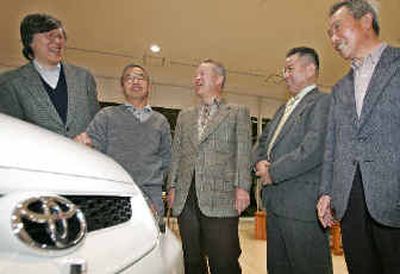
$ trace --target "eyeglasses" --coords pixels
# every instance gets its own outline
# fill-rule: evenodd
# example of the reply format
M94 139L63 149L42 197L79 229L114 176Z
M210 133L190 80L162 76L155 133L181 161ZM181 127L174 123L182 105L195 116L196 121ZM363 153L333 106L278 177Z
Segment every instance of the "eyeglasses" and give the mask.
M62 29L55 29L53 30L48 32L42 33L39 34L41 35L51 42L53 42L57 40L61 41L65 41L66 39L66 38Z
M123 77L123 81L128 83L132 83L136 81L140 82L143 81L147 81L146 77L144 76L146 75L140 74L128 74Z
M332 24L327 31L327 34L330 39L333 35L337 35L336 34L341 32L343 27L343 22L337 21L333 22Z
M290 74L292 74L294 72L295 68L291 66L287 67L283 67L282 70L282 76L285 77L285 75Z

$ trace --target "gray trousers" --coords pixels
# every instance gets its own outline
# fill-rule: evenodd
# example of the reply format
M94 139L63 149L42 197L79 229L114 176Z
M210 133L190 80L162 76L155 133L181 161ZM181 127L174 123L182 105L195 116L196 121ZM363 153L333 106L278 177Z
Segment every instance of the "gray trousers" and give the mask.
M278 216L273 214L267 214L267 266L268 274L332 274L332 263L328 235L320 226L317 220L311 222L296 220Z

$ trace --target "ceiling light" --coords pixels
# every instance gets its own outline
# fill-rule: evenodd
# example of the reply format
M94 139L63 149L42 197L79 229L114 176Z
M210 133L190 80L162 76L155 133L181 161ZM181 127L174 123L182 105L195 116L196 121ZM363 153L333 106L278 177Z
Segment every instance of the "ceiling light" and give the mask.
M154 53L159 53L161 49L159 45L155 44L151 44L153 45L150 45L150 51Z

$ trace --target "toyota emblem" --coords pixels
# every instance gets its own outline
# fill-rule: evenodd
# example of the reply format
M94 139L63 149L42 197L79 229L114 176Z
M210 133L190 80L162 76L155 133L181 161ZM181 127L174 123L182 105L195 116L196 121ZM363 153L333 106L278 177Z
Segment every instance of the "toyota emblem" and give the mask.
M12 216L12 228L15 235L29 246L43 250L63 250L75 246L82 241L86 234L87 226L83 213L78 207L68 200L59 196L41 196L30 198L18 204L14 210Z

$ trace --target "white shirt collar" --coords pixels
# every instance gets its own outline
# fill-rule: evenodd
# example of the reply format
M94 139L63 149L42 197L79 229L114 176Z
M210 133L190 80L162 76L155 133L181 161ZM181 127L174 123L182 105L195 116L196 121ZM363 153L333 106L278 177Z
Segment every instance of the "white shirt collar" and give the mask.
M52 69L48 69L46 68L42 65L35 59L34 58L33 63L35 67L38 71L39 72L43 71L44 72L51 72L58 71L58 73L61 69L61 63L59 63Z
M298 101L297 102L301 101L301 99L305 97L308 93L317 87L317 85L316 84L312 84L304 88L298 93L294 96L292 97L294 101Z
M44 81L50 86L54 89L58 86L57 85L60 75L61 69L61 63L58 63L54 68L50 69L46 68L34 59L33 62L34 67Z

